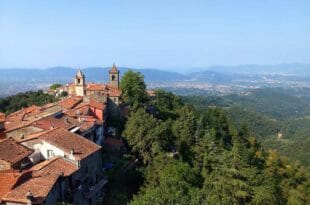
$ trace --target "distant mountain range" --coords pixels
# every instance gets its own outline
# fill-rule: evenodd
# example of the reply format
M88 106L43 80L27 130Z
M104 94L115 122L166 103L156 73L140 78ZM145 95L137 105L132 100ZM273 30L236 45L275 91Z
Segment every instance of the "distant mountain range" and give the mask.
M288 64L284 64L266 65L261 65L251 64L247 65L229 66L220 66L222 65L216 66L212 66L208 68L208 70L220 72L231 73L253 74L271 74L292 75L296 75L300 76L305 75L310 76L310 64L292 63Z
M204 89L205 84L211 84L236 85L244 87L249 86L255 86L262 87L266 85L275 86L292 85L296 82L300 86L309 85L310 79L310 64L281 64L277 65L252 65L230 66L212 66L203 71L184 74L156 69L132 69L132 70L141 72L144 76L147 84L152 87L180 87L178 86L191 88L193 84L200 89ZM4 96L28 90L44 89L53 83L66 83L71 82L78 69L67 67L54 67L45 69L24 69L20 68L0 69L0 96ZM87 82L104 82L108 81L108 73L109 67L90 67L83 69ZM130 68L120 67L121 75L125 73Z

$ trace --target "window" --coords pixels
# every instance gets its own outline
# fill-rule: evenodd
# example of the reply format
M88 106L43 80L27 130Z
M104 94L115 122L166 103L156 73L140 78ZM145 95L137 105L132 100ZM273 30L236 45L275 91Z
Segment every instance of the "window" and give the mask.
M47 157L48 159L55 156L54 152L52 151L54 150L47 150Z
M114 81L116 77L114 76L116 75L112 75L111 78L112 81Z

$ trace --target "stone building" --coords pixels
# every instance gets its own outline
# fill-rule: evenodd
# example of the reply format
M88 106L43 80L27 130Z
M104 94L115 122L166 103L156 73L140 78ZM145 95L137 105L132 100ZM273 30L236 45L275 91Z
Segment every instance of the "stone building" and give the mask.
M95 83L87 83L86 80L85 76L80 69L78 71L74 79L74 83L67 84L66 86L63 86L57 89L56 94L59 96L63 91L67 91L70 96L77 96L87 98L92 97L101 97L101 101L111 101L109 102L117 105L117 106L121 104L121 95L122 93L119 86L120 80L120 73L114 63L113 65L109 71L109 82L105 84Z
M84 96L85 94L85 78L84 74L82 74L81 70L78 70L78 71L75 77L75 92L76 96Z
M30 140L23 143L26 146L32 147L35 151L39 151L45 160L53 160L55 157L63 159L57 163L60 164L59 173L66 167L70 168L69 173L71 174L67 174L67 179L63 179L61 190L62 196L62 201L78 205L82 205L87 204L91 205L96 204L96 200L102 193L102 189L106 182L102 170L102 158L101 147L79 135L73 133L62 128L56 128L44 133L36 139ZM65 174L66 169L62 171Z

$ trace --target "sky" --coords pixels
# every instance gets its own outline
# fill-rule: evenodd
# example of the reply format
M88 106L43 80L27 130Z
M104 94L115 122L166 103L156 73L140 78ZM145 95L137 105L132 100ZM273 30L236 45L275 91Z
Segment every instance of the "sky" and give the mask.
M215 65L267 64L292 63L310 63L310 0L176 0L91 0L87 1L71 0L0 0L0 68L41 68L57 66L83 67L116 65L137 68L157 68L171 70L187 70Z

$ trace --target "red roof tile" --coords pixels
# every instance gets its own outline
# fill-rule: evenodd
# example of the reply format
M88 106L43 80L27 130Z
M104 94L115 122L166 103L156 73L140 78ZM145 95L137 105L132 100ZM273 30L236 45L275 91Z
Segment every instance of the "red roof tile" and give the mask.
M97 109L104 110L106 107L106 105L102 102L91 99L90 99L89 103L88 103L90 107L96 108Z
M75 107L82 102L83 98L79 97L70 97L64 100L59 102L59 105L67 109L71 109Z
M38 164L31 168L31 170L34 170L39 171L39 170L50 173L58 174L62 174L65 176L69 176L71 175L78 170L78 167L72 163L68 161L63 158L59 157L55 157L55 158L48 160L46 160Z
M0 142L0 159L10 163L10 164L14 164L22 160L28 156L33 153L33 151L20 144L16 143L14 140L10 139L7 139Z
M33 115L35 115L41 112L40 107L36 106L37 105L32 105L32 106L25 108L24 108L20 110L10 114L6 117L6 121L11 122L21 121L26 120L27 117Z
M108 95L111 97L120 97L122 94L121 90L116 87L115 87L111 85L107 85L108 89Z
M0 202L2 197L3 197L10 192L13 188L18 182L19 179L21 175L21 173L13 171L14 170L10 170L6 171L1 171L0 174Z
M54 146L58 147L68 153L73 150L74 152L74 156L78 159L82 159L88 156L101 149L101 147L85 138L79 135L73 133L62 128L56 128L38 137L42 140L54 145Z
M37 172L32 172L31 178L25 182L21 184L21 185L14 188L8 194L2 198L2 201L7 202L23 203L27 203L27 195L30 191L33 196L32 204L42 204L57 181L59 175L55 174L53 174L41 171L35 171Z
M86 90L91 91L96 91L107 92L109 96L113 97L117 97L121 96L122 93L121 90L114 86L109 84L98 84L90 83L92 84L87 84L86 89Z
M91 91L103 91L107 88L106 87L104 84L100 84L91 83L87 84L86 89L86 90Z
M31 140L38 139L38 137L49 131L50 130L43 130L45 131L41 131L27 135L22 139L20 138L15 138L16 141L20 143Z
M33 123L34 126L42 129L47 130L51 129L51 127L59 127L67 129L70 129L78 125L79 124L78 120L75 119L71 117L64 115L60 117L50 116L40 119Z
M89 105L85 104L86 103L81 103L81 104L76 107L76 108L68 110L64 112L65 114L71 117L75 117L76 118L80 116L87 115L91 115L91 113Z

